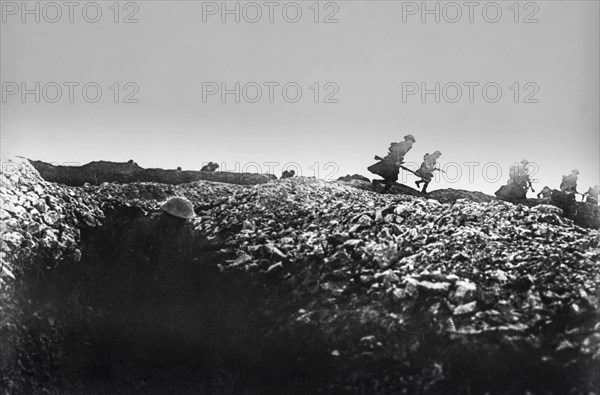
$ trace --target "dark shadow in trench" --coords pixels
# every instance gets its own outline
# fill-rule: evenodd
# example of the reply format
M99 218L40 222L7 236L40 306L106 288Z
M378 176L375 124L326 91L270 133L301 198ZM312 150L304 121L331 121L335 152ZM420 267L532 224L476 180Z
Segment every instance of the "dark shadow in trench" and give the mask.
M267 315L264 306L270 294L270 285L242 271L223 273L217 265L236 257L223 245L191 230L189 225L171 221L160 214L144 215L137 209L129 207L109 212L104 227L82 229L82 261L59 265L45 275L43 281L30 272L28 292L33 301L31 311L43 308L61 330L56 340L57 356L52 364L53 374L64 379L56 385L64 392L107 393L219 393L223 394L312 393L327 377L328 371L314 344L307 345L285 336L278 336L273 313Z

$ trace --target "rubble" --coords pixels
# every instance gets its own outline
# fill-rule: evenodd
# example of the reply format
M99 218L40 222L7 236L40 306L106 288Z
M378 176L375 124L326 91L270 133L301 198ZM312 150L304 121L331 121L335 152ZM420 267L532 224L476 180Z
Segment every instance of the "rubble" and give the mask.
M546 204L530 206L499 201L482 194L457 191L382 195L337 182L298 177L252 185L239 185L202 181L173 185L148 182L83 184L70 187L43 180L25 159L15 162L16 171L3 171L0 189L2 227L0 289L11 291L26 267L45 257L55 263L81 260L81 229L106 226L107 213L127 207L152 212L169 196L182 195L193 203L197 216L193 221L194 229L225 250L229 257L218 263L220 271L247 273L266 284L274 296L273 305L258 307L274 317L281 327L292 331L319 328L319 334L330 339L332 333L345 333L326 349L346 370L368 365L363 358L401 360L424 347L418 340L391 336L410 330L450 342L467 342L471 347L489 351L496 342L508 342L534 362L542 364L542 354L567 370L569 361L561 356L574 349L578 363L585 364L600 355L600 326L594 324L599 315L600 254L598 230L583 228L562 215L564 208ZM371 343L370 339L382 340L384 347L364 350ZM435 359L435 364L450 369L452 360ZM482 335L495 337L488 343L480 339ZM529 350L537 344L537 355Z
M466 302L470 302L474 298L476 294L477 288L476 284L469 281L458 281L456 284L456 288L450 298L450 300L457 303Z
M469 314L475 311L477 307L477 303L478 302L475 301L457 306L454 310L454 315L460 315Z

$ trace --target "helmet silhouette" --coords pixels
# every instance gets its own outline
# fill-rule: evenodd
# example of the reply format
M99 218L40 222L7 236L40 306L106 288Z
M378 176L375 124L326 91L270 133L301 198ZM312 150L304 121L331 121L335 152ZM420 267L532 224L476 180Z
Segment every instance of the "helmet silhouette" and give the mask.
M186 219L190 219L196 217L191 202L185 198L181 197L172 197L166 202L162 205L160 209L165 212L176 217Z
M404 136L405 141L406 140L410 139L414 142L416 142L415 138L411 134L407 134L409 135Z

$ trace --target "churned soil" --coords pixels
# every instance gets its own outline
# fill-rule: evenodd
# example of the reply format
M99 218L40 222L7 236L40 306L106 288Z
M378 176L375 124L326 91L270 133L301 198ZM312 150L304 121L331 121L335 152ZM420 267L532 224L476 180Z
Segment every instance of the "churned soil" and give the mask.
M145 394L398 394L588 394L600 386L599 261L599 231L579 226L560 208L540 201L530 205L498 201L481 193L449 190L425 196L396 189L395 193L382 195L369 190L364 180L331 182L302 178L233 184L203 180L180 184L149 182L83 184L68 186L44 180L26 159L15 160L15 170L2 173L0 300L0 393ZM149 218L170 196L184 196L193 203L197 216L171 237L138 241L130 234Z

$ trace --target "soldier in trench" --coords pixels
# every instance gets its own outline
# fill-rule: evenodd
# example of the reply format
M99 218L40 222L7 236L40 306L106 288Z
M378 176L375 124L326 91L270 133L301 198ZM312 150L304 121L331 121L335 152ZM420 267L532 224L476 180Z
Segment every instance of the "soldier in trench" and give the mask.
M129 291L138 299L155 301L167 295L174 296L183 291L185 287L186 273L190 261L201 254L202 243L195 239L190 222L195 216L192 204L187 199L180 197L173 197L164 203L158 212L135 217L124 224L116 242L120 244L122 254L119 258L123 263L126 272L124 280L128 282Z
M107 244L101 253L101 262L90 281L91 294L98 295L98 300L102 307L104 328L111 329L100 335L99 341L103 363L110 367L112 374L128 376L127 368L160 352L165 345L155 344L155 338L172 335L172 328L182 328L189 319L189 304L194 296L193 291L204 278L201 274L203 269L193 258L202 257L204 245L192 227L191 220L195 215L192 205L187 199L175 197L166 201L158 211L148 214L138 206L117 206L112 213L107 213L105 228L108 233L102 241Z

